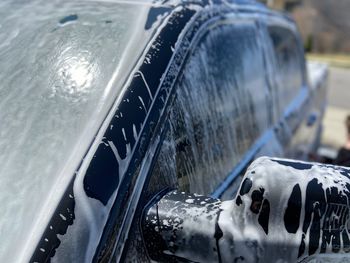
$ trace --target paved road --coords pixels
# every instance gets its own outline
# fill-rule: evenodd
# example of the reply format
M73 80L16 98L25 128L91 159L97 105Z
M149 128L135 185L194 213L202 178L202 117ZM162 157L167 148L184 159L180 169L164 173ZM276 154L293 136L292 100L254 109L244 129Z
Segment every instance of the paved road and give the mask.
M350 114L350 69L330 67L330 72L329 80L328 99L328 106L323 123L324 127L324 131L322 137L322 144L332 146L337 148L344 144L346 137L346 132L344 124L344 121L347 115Z

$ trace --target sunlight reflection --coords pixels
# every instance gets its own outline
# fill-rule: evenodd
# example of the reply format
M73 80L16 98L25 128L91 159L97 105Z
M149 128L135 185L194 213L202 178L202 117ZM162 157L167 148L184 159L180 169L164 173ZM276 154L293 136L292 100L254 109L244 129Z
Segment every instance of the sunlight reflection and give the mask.
M60 60L61 62L58 67L58 80L55 84L53 88L54 95L58 95L62 96L66 98L71 98L75 100L84 100L85 95L93 91L93 83L98 75L98 64L91 62L91 57L89 53L81 53L77 55L73 56L71 54L63 53Z
M68 69L68 73L69 77L76 87L78 92L82 89L87 88L91 85L91 82L93 77L93 73L89 64L83 57L81 60L76 63L72 63L74 64Z

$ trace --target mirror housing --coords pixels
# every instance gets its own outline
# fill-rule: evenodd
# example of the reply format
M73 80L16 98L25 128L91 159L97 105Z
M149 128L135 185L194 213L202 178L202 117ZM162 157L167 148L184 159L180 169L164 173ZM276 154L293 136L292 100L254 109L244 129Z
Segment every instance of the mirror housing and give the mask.
M304 262L315 257L331 257L333 262L344 262L345 253L350 252L349 208L350 204L350 170L346 168L298 161L262 157L253 162L248 169L243 179L236 197L230 201L223 201L199 195L175 191L166 194L148 207L144 214L142 225L145 243L151 259L163 262L178 261L213 262Z

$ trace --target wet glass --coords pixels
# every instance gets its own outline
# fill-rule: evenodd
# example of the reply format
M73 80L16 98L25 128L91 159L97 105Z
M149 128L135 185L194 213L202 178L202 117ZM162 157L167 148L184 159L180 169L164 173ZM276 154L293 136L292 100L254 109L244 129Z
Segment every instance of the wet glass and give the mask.
M303 81L302 53L301 53L299 44L293 32L288 29L282 27L276 26L269 26L268 29L271 40L272 40L273 48L275 54L277 66L277 72L276 76L278 84L278 90L280 101L280 112L282 112L296 96L302 87Z
M176 97L169 116L171 130L163 143L162 150L169 149L174 150L161 155L155 164L163 169L155 169L154 176L161 178L175 173L178 181L178 190L209 195L232 171L256 140L268 127L268 113L267 104L268 88L266 83L263 56L254 24L236 22L235 25L220 25L212 28L202 36L201 41L187 61L180 79L175 85Z

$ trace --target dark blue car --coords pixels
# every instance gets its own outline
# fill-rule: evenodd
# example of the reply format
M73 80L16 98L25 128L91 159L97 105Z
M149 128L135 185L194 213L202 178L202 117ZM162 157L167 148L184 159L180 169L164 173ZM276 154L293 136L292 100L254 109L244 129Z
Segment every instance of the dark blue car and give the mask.
M152 259L167 262L187 262L184 256L174 256L176 251L154 245L143 232L145 208L157 201L165 194L175 189L180 192L201 194L209 197L202 200L205 204L211 200L230 200L236 196L246 170L253 160L261 156L288 157L305 160L317 147L325 104L326 70L322 66L317 80L309 81L301 42L295 23L287 16L270 10L260 4L250 1L211 0L205 1L126 1L122 0L48 1L6 1L0 3L0 199L1 206L0 233L0 262L148 262ZM236 262L248 262L238 256Z

